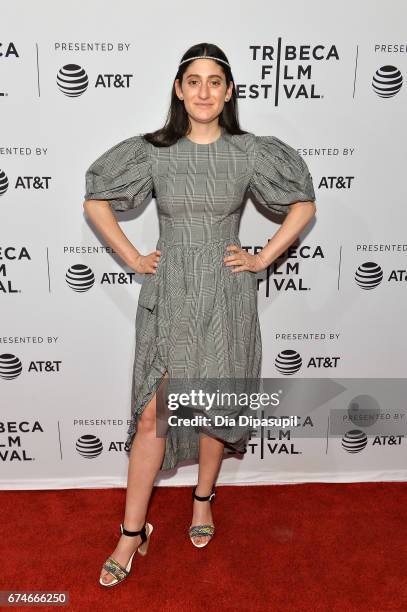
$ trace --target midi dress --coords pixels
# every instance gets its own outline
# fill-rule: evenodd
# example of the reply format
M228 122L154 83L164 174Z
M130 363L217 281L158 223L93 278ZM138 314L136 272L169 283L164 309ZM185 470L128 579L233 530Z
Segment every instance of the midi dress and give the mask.
M86 199L107 200L114 211L126 211L140 207L154 196L157 204L159 224L159 237L155 247L161 251L156 273L144 273L138 300L135 322L135 346L130 407L130 419L124 450L130 451L140 416L167 372L170 380L259 380L261 374L262 344L257 305L257 274L248 270L235 272L222 261L232 243L241 247L238 232L243 203L247 194L279 215L287 213L289 204L299 201L315 201L313 182L307 163L296 150L275 136L258 136L249 132L233 136L222 127L220 138L208 144L199 144L185 136L169 147L154 146L138 134L117 143L97 158L86 171ZM160 470L173 469L182 461L199 458L199 433L214 434L225 443L225 453L244 453L250 436L250 427L231 425L223 428L170 426L167 431L164 456ZM237 415L240 408L228 406L226 414Z

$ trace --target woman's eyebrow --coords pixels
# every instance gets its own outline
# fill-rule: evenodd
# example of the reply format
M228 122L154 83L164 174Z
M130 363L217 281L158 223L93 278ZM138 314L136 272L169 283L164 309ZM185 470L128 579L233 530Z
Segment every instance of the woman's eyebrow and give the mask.
M208 77L217 77L222 78L222 76L218 74L211 74L213 75L208 75ZM194 74L188 74L186 78L190 77L191 76L199 76L197 77L203 76L198 74L192 73Z

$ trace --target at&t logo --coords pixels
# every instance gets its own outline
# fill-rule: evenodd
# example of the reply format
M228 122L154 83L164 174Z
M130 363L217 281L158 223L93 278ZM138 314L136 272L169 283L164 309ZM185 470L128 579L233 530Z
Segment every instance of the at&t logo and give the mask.
M85 70L82 66L73 63L64 65L58 72L56 80L59 91L68 97L78 97L84 94L87 90L89 86L89 78ZM95 88L112 89L129 89L131 79L135 76L132 74L103 73L97 75L94 85Z
M384 276L384 272L381 266L375 262L369 261L358 266L358 267L355 273L355 282L361 289L370 290L379 286L383 280ZM389 271L386 276L387 283L394 282L402 282L407 280L407 269L403 268L395 269Z
M75 292L85 292L89 290L94 286L96 281L94 273L90 267L84 264L74 264L66 271L65 279L68 286ZM135 272L104 272L101 277L100 284L117 285L132 285L135 281Z
M275 366L278 372L283 375L288 376L295 374L301 369L303 362L301 356L296 350L286 349L279 352L275 360ZM340 356L311 356L306 363L306 369L312 369L336 369L340 360Z
M391 65L386 65L379 68L375 73L373 77L372 84L373 91L381 98L390 98L395 96L401 90L403 82L403 78L399 69Z
M16 355L5 353L0 355L0 378L7 380L11 380L17 378L22 373L23 369L21 360ZM27 372L48 373L60 372L62 361L60 360L32 360L29 364Z
M342 439L342 448L347 452L351 454L355 454L360 452L368 446L368 438L365 432L361 430L355 429L347 432ZM400 446L404 437L403 433L395 435L377 435L373 437L372 446Z

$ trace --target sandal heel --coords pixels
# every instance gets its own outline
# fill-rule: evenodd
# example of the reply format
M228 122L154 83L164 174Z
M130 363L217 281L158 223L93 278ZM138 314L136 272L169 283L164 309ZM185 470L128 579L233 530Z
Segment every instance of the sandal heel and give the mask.
M151 534L153 530L153 526L149 523L147 523L147 540L138 547L137 551L141 556L145 556L147 553Z

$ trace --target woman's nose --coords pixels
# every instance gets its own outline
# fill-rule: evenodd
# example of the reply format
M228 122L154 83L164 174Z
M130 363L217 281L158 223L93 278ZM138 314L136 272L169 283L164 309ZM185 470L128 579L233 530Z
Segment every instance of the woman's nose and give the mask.
M204 98L208 97L209 91L209 89L207 85L202 85L199 92L200 97Z

